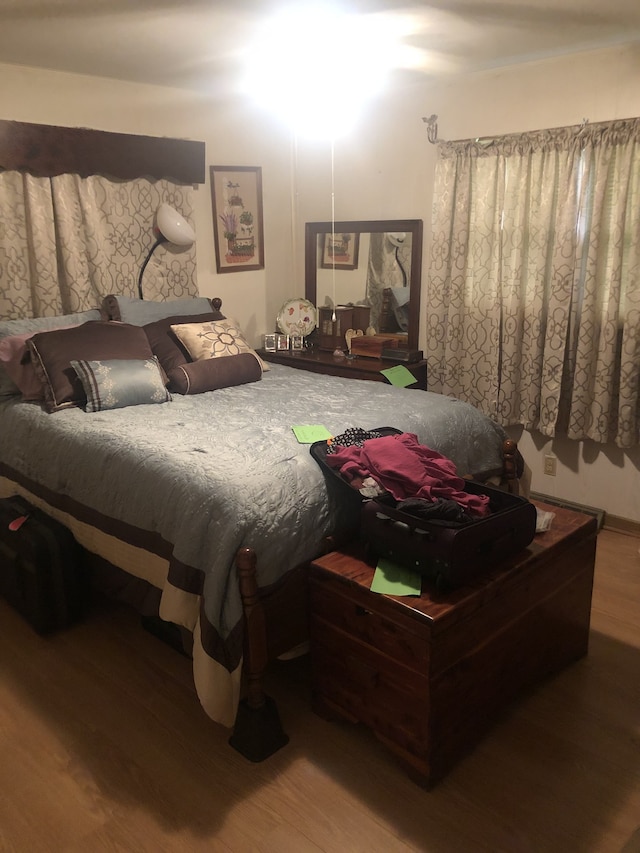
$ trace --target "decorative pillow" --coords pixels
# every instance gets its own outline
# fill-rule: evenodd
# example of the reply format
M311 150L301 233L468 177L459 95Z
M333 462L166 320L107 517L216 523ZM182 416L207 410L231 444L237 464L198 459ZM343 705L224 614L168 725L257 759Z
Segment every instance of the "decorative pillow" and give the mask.
M65 315L59 315L51 317L27 318L15 320L0 320L0 340L21 335L30 335L48 330L63 328L84 323L88 321L101 319L101 313L97 308L87 311ZM21 393L21 389L12 377L5 363L0 363L0 397L17 395Z
M42 399L43 395L42 385L35 372L32 364L27 344L27 340L34 335L32 331L24 334L10 336L0 340L0 363L7 375L14 385L17 393L21 393L24 400L37 400Z
M262 376L262 368L258 359L252 354L247 352L222 358L207 359L194 362L187 362L169 371L170 388L183 395L191 395L238 385L260 380Z
M148 359L140 360L120 359L88 361L84 360L72 360L70 363L82 383L86 397L86 412L93 412L144 404L156 404L171 401L171 396L165 387L164 380L157 358L154 356Z
M36 374L43 383L45 408L50 412L71 406L84 405L86 398L82 383L71 365L72 360L146 359L154 357L143 328L125 324L102 321L92 321L73 328L52 331L46 334L37 334L27 340Z
M14 383L25 401L42 401L44 394L42 384L34 368L27 342L35 333L29 332L23 334L7 337L0 340L0 362L4 367L7 374ZM71 328L76 326L64 327Z
M190 315L173 316L148 324L143 327L153 353L157 356L164 371L168 374L172 369L191 361L188 351L172 331L171 326L175 324L190 323L200 323L219 319L214 312L209 311L208 313L190 316Z
M204 297L200 297L162 302L157 302L115 295L109 295L103 299L102 308L107 319L125 322L139 327L171 316L184 315L197 315L214 311L217 316L216 319L222 319L223 315L217 310L213 308L210 300Z
M180 324L171 326L172 330L184 345L194 361L212 358L225 357L242 353L251 353L259 360L263 370L268 368L246 341L240 328L233 320L226 319L198 324Z

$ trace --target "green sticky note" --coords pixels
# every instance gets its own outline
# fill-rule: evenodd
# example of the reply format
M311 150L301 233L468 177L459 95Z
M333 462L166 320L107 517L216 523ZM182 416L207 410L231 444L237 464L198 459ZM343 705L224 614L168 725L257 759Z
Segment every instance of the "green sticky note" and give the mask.
M414 375L410 372L406 366L402 365L397 365L380 371L389 381L393 385L397 387L405 387L414 384L418 381Z
M332 437L332 435L323 425L297 425L291 427L299 443L306 444L310 444L322 440L326 440Z
M418 572L407 569L385 558L379 558L370 589L374 592L378 593L401 596L410 595L421 596L421 576Z

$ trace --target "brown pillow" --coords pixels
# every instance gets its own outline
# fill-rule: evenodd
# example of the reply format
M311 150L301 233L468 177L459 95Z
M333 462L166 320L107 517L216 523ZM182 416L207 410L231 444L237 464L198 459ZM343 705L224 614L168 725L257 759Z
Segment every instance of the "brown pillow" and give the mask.
M86 399L81 380L69 362L74 360L147 359L154 356L143 328L121 323L104 321L91 321L76 327L36 334L27 341L35 371L43 385L45 409L50 412L72 406L85 405Z
M171 388L180 394L191 395L256 381L262 378L262 367L259 360L252 353L242 353L236 355L185 363L168 372Z
M200 323L218 319L218 314L211 312L197 315L183 315L165 318L142 326L147 337L152 350L158 359L162 367L167 374L176 367L192 360L187 350L171 329L171 324L194 323Z

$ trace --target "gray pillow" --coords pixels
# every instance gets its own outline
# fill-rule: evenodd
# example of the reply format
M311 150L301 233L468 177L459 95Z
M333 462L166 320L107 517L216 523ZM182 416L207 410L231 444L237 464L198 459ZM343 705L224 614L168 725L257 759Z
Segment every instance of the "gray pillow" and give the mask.
M165 386L158 360L155 356L148 359L116 359L99 361L71 360L70 365L76 372L82 383L87 400L85 409L88 413L137 405L169 402L172 398Z
M212 308L210 300L204 297L196 297L187 299L157 302L115 295L109 295L103 299L102 307L107 319L128 323L132 325L141 326L176 315L193 315L211 312Z

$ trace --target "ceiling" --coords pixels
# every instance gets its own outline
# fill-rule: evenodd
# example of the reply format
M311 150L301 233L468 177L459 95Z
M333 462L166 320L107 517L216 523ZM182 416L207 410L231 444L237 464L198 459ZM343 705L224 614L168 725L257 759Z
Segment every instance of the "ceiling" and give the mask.
M212 80L232 82L244 48L254 37L261 19L283 4L272 0L61 0L0 0L0 62L213 92ZM430 0L412 3L408 0L342 0L342 5L363 13L392 16L406 15L412 24L412 34L406 38L422 57L417 73L424 75L463 73L618 44L640 43L640 0Z

